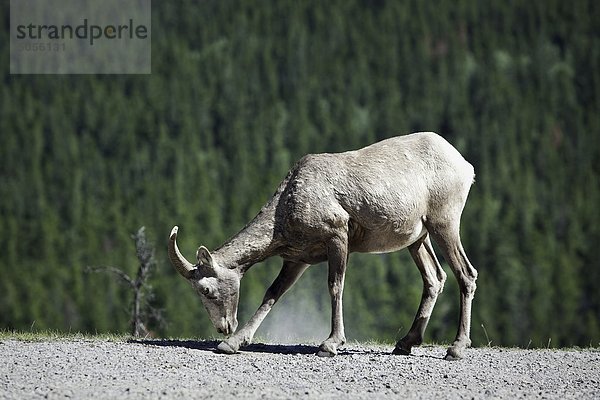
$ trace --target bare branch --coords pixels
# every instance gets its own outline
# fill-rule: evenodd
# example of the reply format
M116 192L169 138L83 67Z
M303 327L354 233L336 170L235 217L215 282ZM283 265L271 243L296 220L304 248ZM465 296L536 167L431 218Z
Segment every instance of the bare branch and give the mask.
M119 277L131 287L135 289L135 281L130 278L126 273L119 269L111 266L87 266L86 269L87 272L97 272L95 273L103 272L107 272L115 274Z
M148 240L145 233L145 227L141 226L136 233L131 236L135 243L137 258L139 262L138 270L135 279L130 276L120 269L110 266L86 267L86 272L109 272L115 274L133 290L133 300L131 306L131 335L138 337L150 334L150 332L143 321L152 316L158 323L164 323L158 311L154 310L150 303L153 296L152 287L146 282L149 276L152 268L156 266L156 261L154 257L154 247Z

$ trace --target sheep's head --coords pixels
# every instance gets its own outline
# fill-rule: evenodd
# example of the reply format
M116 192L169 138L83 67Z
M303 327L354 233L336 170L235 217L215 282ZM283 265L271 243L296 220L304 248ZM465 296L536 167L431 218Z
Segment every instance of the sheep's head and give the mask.
M229 335L235 332L238 324L237 319L237 312L239 300L240 276L236 270L229 269L219 265L213 259L209 251L203 246L199 247L196 254L198 264L192 265L180 252L176 242L178 228L176 225L172 230L169 238L168 251L170 260L174 267L183 277L187 279L198 294L209 315L212 322L217 331L225 335Z

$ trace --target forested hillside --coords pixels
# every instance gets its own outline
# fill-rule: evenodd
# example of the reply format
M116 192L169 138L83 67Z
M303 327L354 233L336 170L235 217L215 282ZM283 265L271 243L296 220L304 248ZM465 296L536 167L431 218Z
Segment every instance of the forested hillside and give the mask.
M473 305L473 343L530 346L598 345L600 341L600 36L600 2L595 0L483 1L468 0L418 1L211 1L153 1L152 75L9 75L9 2L2 2L0 133L0 328L99 332L128 330L130 293L110 275L85 273L85 266L118 266L133 274L138 266L131 234L143 225L156 246L158 266L151 279L156 295L151 303L162 310L168 325L152 327L156 335L209 337L216 334L198 298L167 262L166 240L172 225L179 225L181 250L191 259L199 243L213 249L244 226L266 202L295 160L307 153L355 149L390 136L425 130L438 132L455 145L474 166L477 176L462 218L462 234L466 252L479 272L478 289ZM392 340L407 332L420 299L422 281L407 251L391 255L351 255L344 298L347 338ZM323 339L329 331L330 304L324 265L312 267L268 318L258 334L264 337L307 336ZM450 276L432 317L426 340L451 341L456 331L459 299L456 281ZM264 291L279 269L280 260L270 260L251 269L242 283L240 322L244 322L259 304Z

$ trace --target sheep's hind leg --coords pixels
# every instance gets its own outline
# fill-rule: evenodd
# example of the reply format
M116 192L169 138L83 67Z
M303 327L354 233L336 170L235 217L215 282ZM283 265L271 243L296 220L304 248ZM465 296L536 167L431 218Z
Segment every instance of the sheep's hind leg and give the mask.
M469 261L460 240L458 224L436 225L431 231L434 239L441 249L445 258L448 262L458 282L460 291L460 314L459 325L455 341L448 349L445 360L456 360L463 357L463 351L471 345L470 335L471 317L471 307L476 288L477 271Z
M410 253L421 274L423 281L423 293L419 307L413 323L408 333L401 339L397 343L392 354L409 355L413 346L418 345L422 343L425 330L428 323L434 306L438 296L442 292L446 278L446 275L436 257L428 235L423 238L409 247Z

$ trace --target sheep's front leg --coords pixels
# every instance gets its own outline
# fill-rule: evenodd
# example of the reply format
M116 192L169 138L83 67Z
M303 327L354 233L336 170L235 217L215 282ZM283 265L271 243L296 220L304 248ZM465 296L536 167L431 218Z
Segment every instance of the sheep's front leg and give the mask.
M218 350L224 353L231 354L236 353L240 347L250 344L256 331L273 306L288 290L299 278L309 266L309 264L300 263L285 261L279 274L266 292L261 305L246 325L230 337L222 342L217 346Z
M331 298L332 312L331 324L332 328L328 339L321 343L317 356L330 357L337 354L337 348L346 342L343 319L342 299L348 254L347 237L343 238L337 237L328 242L327 251L329 268L328 279L328 285Z

